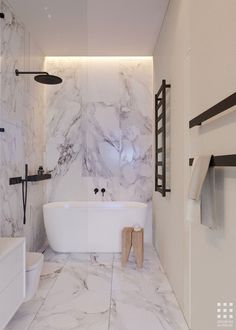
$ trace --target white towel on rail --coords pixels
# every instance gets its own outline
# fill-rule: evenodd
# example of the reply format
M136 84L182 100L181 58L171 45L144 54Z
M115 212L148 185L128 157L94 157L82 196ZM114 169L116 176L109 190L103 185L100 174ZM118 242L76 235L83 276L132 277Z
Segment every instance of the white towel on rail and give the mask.
M204 182L208 171L211 158L211 154L206 156L199 156L194 159L192 167L192 171L191 176L188 193L188 198L194 200L199 200Z
M216 227L216 204L215 183L215 167L210 167L207 174L202 188L201 199L201 224L206 226L211 229L215 229Z
M188 197L187 209L186 216L186 220L191 223L201 219L201 223L208 226L209 228L213 228L214 224L214 211L215 209L213 205L215 198L215 192L214 169L209 170L209 166L211 158L211 154L206 156L200 156L195 158L193 164L192 168L192 172L189 186Z

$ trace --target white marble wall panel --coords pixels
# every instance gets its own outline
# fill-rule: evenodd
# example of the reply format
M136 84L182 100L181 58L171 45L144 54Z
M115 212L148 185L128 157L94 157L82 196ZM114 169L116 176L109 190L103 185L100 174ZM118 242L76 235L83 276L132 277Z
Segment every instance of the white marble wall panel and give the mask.
M2 90L1 101L1 118L8 121L19 122L22 120L25 103L25 79L18 79L14 74L15 68L24 69L25 65L25 57L26 35L25 29L22 23L17 20L15 16L6 3L2 0L1 7L1 12L5 13L5 18L1 20L1 64L2 82L1 86Z
M120 164L120 136L119 113L116 105L103 103L104 102L98 102L96 103L89 103L86 111L87 115L86 145L86 154L85 156L86 162L83 163L83 176L101 177L110 178L119 176Z
M63 78L63 83L52 89L47 89L46 94L47 109L46 118L46 160L48 169L53 171L54 179L48 183L48 201L74 200L102 200L101 193L95 196L93 192L95 187L106 189L105 200L130 200L150 202L152 197L152 83L152 58L79 58L47 57L45 63L46 70Z
M152 85L152 76L147 74L149 67L147 62L130 61L121 64L119 73L122 87L121 90L121 110L120 115L121 137L121 147L120 180L120 186L121 194L126 195L128 199L142 201L150 201L152 196L152 182L151 178L152 168L152 143L151 139L152 125L152 99L150 89Z
M48 200L73 200L82 199L84 194L86 194L86 186L83 186L82 177L82 168L83 156L85 152L86 129L87 125L86 119L86 93L87 71L84 63L73 60L74 65L65 57L63 62L59 59L54 59L46 69L62 77L63 79L63 84L54 86L51 88L46 89L46 107L47 111L46 116L46 152L47 168L53 171L54 179L48 183Z
M1 151L0 166L0 203L1 207L0 218L0 236L26 236L28 250L37 250L45 242L45 234L42 215L42 207L44 200L44 188L42 184L28 184L28 191L27 223L23 226L22 198L21 185L9 186L9 177L24 176L24 167L27 162L29 168L30 174L34 174L37 170L38 166L43 164L44 136L44 115L43 88L33 80L33 76L22 76L16 77L14 73L16 69L23 70L43 70L44 64L44 58L41 52L33 42L23 23L17 18L6 1L1 1L1 10L5 15L5 19L1 19L1 35L0 39L1 47L1 92L0 127L5 127L5 133L1 133L0 138L0 147Z

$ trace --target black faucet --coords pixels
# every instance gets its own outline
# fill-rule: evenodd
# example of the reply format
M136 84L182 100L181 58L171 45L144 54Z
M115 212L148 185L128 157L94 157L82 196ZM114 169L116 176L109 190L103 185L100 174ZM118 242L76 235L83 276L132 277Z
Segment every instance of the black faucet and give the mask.
M101 190L103 198L106 190L105 189L105 188L102 188Z
M96 188L94 190L95 195L100 191L98 190L100 189Z

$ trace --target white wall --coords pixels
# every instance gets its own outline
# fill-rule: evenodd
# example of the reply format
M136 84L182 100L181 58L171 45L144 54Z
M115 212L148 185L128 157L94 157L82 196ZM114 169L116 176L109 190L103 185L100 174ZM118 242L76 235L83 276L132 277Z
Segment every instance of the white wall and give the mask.
M216 173L216 197L218 230L210 230L199 224L192 225L192 330L208 330L217 328L216 302L233 302L236 307L236 268L235 264L236 236L236 223L235 219L236 209L235 199L236 193L236 168L217 168ZM191 98L190 117L193 117L236 91L236 40L235 36L236 26L235 14L236 10L236 0L224 0L192 1L191 14L192 53L191 60ZM236 142L235 138L236 122L236 106L227 113L206 123L200 128L191 129L191 155L202 154L209 154L220 155L236 153ZM236 322L232 328L236 329Z
M187 318L191 322L193 330L213 330L217 328L217 321L216 302L235 302L236 286L235 282L236 274L236 268L234 264L234 251L236 247L235 236L236 227L235 218L236 168L221 168L216 170L216 196L218 229L211 230L197 223L192 225L190 236L187 227L184 223L184 215L186 207L186 191L190 170L187 165L188 157L200 154L211 154L220 155L234 153L236 147L235 140L236 116L235 109L206 123L202 127L189 130L187 121L234 92L236 84L236 46L235 37L236 23L235 18L236 4L234 0L224 1L220 0L198 1L171 1L158 41L155 54L155 74L158 87L162 78L167 79L172 85L168 110L170 114L170 183L172 191L168 197L164 199L158 194L154 193L154 203L155 241L163 264L174 290ZM191 303L191 310L189 306L189 296ZM188 250L191 256L189 260Z
M186 63L188 63L189 46L188 39L187 21L188 15L186 1L171 1L167 12L157 44L154 56L154 92L158 91L162 79L166 79L167 83L171 83L171 88L168 92L167 112L168 122L167 144L168 146L168 185L171 189L171 193L167 193L167 197L163 198L160 193L154 192L153 201L154 224L155 244L161 259L163 265L182 308L184 307L184 287L183 283L184 275L184 242L185 238L184 231L184 170L186 170L185 155L185 120L184 109L186 105L185 92L186 79L189 77L185 72Z

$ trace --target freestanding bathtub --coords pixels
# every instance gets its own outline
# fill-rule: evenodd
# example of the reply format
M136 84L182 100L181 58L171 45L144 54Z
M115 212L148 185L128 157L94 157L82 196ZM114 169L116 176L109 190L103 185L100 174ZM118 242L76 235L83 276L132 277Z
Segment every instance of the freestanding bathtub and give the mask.
M83 202L78 201L74 202L54 202L43 205L44 221L47 235L49 243L53 250L59 252L121 252L121 232L124 227L138 225L144 227L146 217L147 205L143 203L133 202Z

